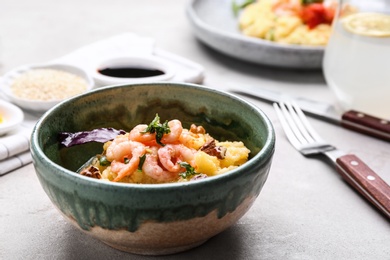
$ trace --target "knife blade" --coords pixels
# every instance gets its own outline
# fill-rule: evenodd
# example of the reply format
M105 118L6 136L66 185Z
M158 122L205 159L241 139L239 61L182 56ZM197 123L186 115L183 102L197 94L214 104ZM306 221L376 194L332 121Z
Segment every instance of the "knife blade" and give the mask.
M254 89L249 88L245 89L238 89L230 88L226 91L259 99L268 102L279 102L283 100L293 100L309 115L341 126L345 128L378 138L386 141L390 141L390 124L389 120L380 118L361 112L353 110L345 111L341 111L334 106L330 104L300 97L295 97L289 96L274 90L259 88Z

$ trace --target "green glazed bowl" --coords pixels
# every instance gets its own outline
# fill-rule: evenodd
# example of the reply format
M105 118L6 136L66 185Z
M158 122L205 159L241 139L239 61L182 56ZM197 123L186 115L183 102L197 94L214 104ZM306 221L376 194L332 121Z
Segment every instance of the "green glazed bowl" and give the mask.
M137 254L152 255L172 254L198 246L235 223L247 212L258 196L268 176L275 147L275 133L270 121L260 109L236 96L199 85L180 83L145 83L139 84L113 86L97 89L62 102L44 114L34 128L31 140L31 150L36 173L45 192L64 217L82 231L117 249ZM58 133L90 130L102 127L112 127L128 131L137 124L150 122L157 113L164 120L179 119L187 129L193 123L203 126L217 140L242 140L251 151L250 158L245 164L225 174L191 182L163 184L133 184L115 183L94 179L77 174L76 170L92 156L102 151L102 143L92 143L66 148L60 147L57 137Z

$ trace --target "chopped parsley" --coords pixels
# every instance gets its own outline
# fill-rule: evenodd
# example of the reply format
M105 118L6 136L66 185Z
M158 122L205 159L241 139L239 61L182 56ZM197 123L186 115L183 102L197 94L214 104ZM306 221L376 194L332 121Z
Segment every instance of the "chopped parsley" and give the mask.
M185 162L179 162L178 164L182 167L186 169L186 171L179 174L181 177L185 179L191 176L198 174L195 170L189 163Z
M138 170L141 171L142 171L142 168L146 158L146 154L143 155L139 157L140 159L139 165L138 166Z
M155 117L152 121L144 131L140 133L155 133L156 135L156 142L162 146L164 146L163 142L162 144L161 141L161 140L164 134L166 134L170 133L170 129L168 125L168 121L165 121L165 122L161 124L160 122L160 118L157 113Z
M323 0L302 0L302 4L305 5L307 5L315 3L322 3L325 1Z

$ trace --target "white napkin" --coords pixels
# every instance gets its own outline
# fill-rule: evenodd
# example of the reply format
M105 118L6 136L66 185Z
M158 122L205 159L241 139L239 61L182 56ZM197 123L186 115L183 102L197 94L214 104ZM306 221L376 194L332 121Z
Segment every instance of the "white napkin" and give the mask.
M194 83L202 83L204 78L204 68L199 64L185 58L156 47L155 39L139 36L133 33L123 33L125 34L116 35L106 39L101 40L80 48L51 62L65 63L81 67L91 74L95 72L99 63L106 59L114 57L139 56L154 56L165 61L168 64L175 70L175 75L170 81Z
M25 112L25 118L22 124L15 130L11 132L6 135L0 137L0 176L19 168L32 162L30 151L30 138L31 132L40 115L35 115Z
M155 42L152 38L142 37L136 35L132 33L126 33L124 34L118 35L102 40L96 42L80 48L60 58L55 61L62 62L66 62L74 64L82 67L88 70L92 68L98 62L107 58L114 57L124 56L141 55L150 55L153 53Z
M25 133L14 134L9 136L1 137L0 140L0 161L8 158L28 150L30 146L29 141L29 133L25 132Z
M10 172L16 169L28 164L32 162L31 153L28 151L27 151L11 157L8 157L7 159L0 161L0 176Z
M0 137L0 176L19 168L32 162L32 160L29 149L30 147L30 142L29 137L30 133L29 129L24 129L17 132L17 133L2 137Z

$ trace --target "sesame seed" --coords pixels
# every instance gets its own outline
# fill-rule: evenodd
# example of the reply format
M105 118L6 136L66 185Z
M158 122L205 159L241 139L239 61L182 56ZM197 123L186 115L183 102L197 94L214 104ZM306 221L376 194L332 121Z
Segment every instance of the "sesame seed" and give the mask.
M88 87L87 81L77 75L60 70L52 69L33 69L22 74L15 79L11 86L11 90L15 96L25 99L41 101L45 101L62 100L82 93L86 91Z

